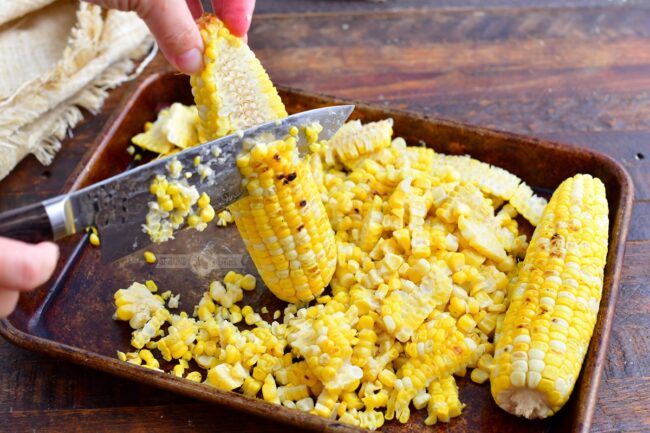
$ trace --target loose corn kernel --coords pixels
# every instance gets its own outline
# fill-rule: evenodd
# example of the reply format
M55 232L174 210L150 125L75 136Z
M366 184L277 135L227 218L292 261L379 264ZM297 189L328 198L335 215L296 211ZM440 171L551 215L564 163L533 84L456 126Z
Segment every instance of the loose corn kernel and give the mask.
M97 247L100 246L100 241L99 236L95 233L91 233L89 237L89 240L90 244Z
M145 251L144 253L144 257L145 261L149 264L153 264L156 262L156 258L155 254L149 251Z
M158 288L156 284L153 280L146 280L145 283L145 285L150 292L154 293L158 291ZM171 295L171 292L170 293Z
M487 371L480 368L476 368L474 369L473 369L470 375L471 380L476 383L481 384L485 383L489 378L491 374Z
M241 288L248 291L254 290L256 286L256 280L254 276L249 274L246 274L240 281Z
M202 377L200 372L195 371L187 374L187 375L185 378L193 382L199 383L202 381Z

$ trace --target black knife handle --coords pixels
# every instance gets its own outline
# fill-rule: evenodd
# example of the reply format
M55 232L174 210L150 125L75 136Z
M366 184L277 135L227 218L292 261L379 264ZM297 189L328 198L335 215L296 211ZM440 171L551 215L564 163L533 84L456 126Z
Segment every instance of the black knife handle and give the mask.
M45 208L40 202L27 206L5 212L0 214L0 237L5 237L35 243L46 240L53 240L53 233L49 218Z

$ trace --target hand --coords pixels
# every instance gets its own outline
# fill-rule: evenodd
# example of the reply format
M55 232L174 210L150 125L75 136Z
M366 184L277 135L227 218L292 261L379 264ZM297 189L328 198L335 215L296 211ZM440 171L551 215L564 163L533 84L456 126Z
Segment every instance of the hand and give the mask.
M104 7L128 11L134 11L145 21L158 43L161 50L170 63L182 72L189 74L196 73L202 68L203 56L203 43L194 19L199 17L202 12L200 0L87 0ZM221 18L232 33L240 37L245 38L250 25L255 4L255 0L212 0L214 11Z
M25 243L5 238L0 238L0 318L7 317L14 309L18 301L20 291L26 291L34 289L47 281L55 269L59 254L58 246L50 242L45 242L35 245Z

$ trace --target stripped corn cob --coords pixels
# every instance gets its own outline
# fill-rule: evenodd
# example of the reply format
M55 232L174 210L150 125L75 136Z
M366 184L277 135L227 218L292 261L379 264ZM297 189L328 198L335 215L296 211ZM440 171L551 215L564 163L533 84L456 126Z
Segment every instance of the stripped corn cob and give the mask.
M557 412L568 399L578 376L593 331L600 302L607 249L608 225L608 207L604 186L600 180L587 175L578 175L563 182L554 193L533 236L523 265L512 285L510 305L496 342L495 365L491 375L491 390L497 404L507 411L528 418L545 418Z
M199 73L191 77L192 90L200 118L199 131L199 140L203 143L255 125L287 116L287 112L265 70L248 46L239 38L231 34L219 19L211 15L205 15L198 21L204 44L204 69Z
M268 288L280 299L290 302L307 302L320 295L331 279L336 266L336 245L333 231L312 176L309 162L300 158L294 137L289 137L267 144L263 142L250 143L237 160L248 194L231 206L231 211L249 253Z

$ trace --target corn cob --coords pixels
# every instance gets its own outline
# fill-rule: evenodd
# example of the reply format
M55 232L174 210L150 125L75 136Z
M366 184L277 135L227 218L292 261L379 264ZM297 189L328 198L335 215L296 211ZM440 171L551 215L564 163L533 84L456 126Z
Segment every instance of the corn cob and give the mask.
M497 404L507 411L528 418L545 418L557 412L568 400L577 378L593 332L601 296L608 238L608 207L604 186L600 180L587 175L578 175L563 182L554 193L534 233L523 264L516 279L512 283L510 304L496 342L494 369L491 374L491 392Z
M329 283L336 266L336 245L334 235L307 161L300 158L294 137L289 136L284 140L278 140L268 144L262 142L252 143L238 158L237 163L243 175L248 195L231 206L231 211L249 253L268 288L279 298L288 302L307 302L318 296Z
M255 125L287 116L287 112L265 70L248 46L239 38L231 34L219 19L211 15L205 15L198 21L204 44L204 69L199 73L191 77L192 90L200 118L198 133L200 142L206 142Z

